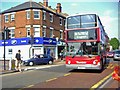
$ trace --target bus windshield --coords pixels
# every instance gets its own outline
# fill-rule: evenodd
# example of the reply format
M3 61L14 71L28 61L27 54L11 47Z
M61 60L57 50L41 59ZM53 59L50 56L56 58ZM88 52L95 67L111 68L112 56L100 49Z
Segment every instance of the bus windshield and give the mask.
M85 28L92 27L96 27L97 24L95 23L97 22L96 19L96 15L94 14L89 14L87 15L83 15L71 16L67 18L67 29L80 28Z
M67 51L66 55L68 56L81 55L79 56L86 55L98 55L99 54L98 49L98 43L96 42L84 42L80 43L78 42L74 43L76 42L73 43L71 42L67 44Z

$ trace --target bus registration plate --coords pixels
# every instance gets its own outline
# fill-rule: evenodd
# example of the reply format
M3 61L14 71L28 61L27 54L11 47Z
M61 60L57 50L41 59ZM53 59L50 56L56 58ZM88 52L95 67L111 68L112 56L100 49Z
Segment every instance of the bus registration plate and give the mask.
M80 67L79 65L78 69L85 69L85 67Z

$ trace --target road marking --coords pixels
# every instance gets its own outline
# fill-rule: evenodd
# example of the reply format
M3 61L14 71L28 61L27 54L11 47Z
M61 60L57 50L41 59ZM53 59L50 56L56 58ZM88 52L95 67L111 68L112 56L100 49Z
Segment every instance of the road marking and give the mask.
M103 67L107 68L108 66L108 64L107 64Z
M109 68L112 69L115 67L113 66L111 67Z
M26 87L28 88L33 87L35 85L30 85L28 86Z
M6 76L18 74L22 72L15 72L15 73L3 74L0 75L0 76L4 77L2 76Z
M110 68L112 65L113 64L109 64L107 68Z
M24 69L24 71L22 73L25 73L25 71L30 72L36 70L47 68L55 67L58 66L62 66L63 64L62 65L58 65L46 66L41 66L43 67L39 66L41 67L35 67L37 68L33 67L29 68L29 67ZM0 75L1 76L3 76L1 77L6 76L13 75L21 73L21 72L11 72L13 73L1 74Z
M23 90L21 89L16 89L19 90Z
M101 88L105 88L105 84L106 85L112 80L114 79L111 77L106 81L106 82L99 87L100 88L96 90L101 90Z
M94 85L89 89L91 90L95 90L93 89L97 88L109 78L112 76L113 72L107 76Z
M120 66L117 64L115 64L115 66Z
M63 76L67 76L71 74L72 73L68 73Z
M56 78L53 78L51 79L45 81L48 82L58 79Z

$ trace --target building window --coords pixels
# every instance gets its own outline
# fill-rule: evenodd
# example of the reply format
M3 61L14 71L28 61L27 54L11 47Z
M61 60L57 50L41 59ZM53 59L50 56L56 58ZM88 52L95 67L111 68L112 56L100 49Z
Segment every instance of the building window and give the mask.
M46 11L43 11L43 20L46 20Z
M53 22L53 14L50 13L50 22Z
M46 37L46 26L43 26L42 35L44 37Z
M12 54L12 49L8 49L8 54Z
M54 28L50 27L50 38L53 38L53 29Z
M13 14L11 14L11 21L14 21L15 19L15 15Z
M62 25L62 18L60 18L60 25Z
M8 22L9 20L8 15L5 15L5 22Z
M14 38L15 36L15 29L10 29L11 33L11 38Z
M30 27L27 27L27 37L30 37Z
M63 30L60 30L60 39L63 39Z
M27 19L30 19L30 11L27 11Z
M34 27L34 37L40 37L40 28L38 27Z
M40 19L40 12L38 11L34 11L34 19Z

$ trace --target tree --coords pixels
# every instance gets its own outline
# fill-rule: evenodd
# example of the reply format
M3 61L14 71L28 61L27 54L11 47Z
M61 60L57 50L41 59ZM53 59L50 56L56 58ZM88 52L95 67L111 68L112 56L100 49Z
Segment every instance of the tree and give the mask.
M113 51L114 50L119 48L119 40L116 38L111 38L111 40L109 41L110 45L113 47Z

